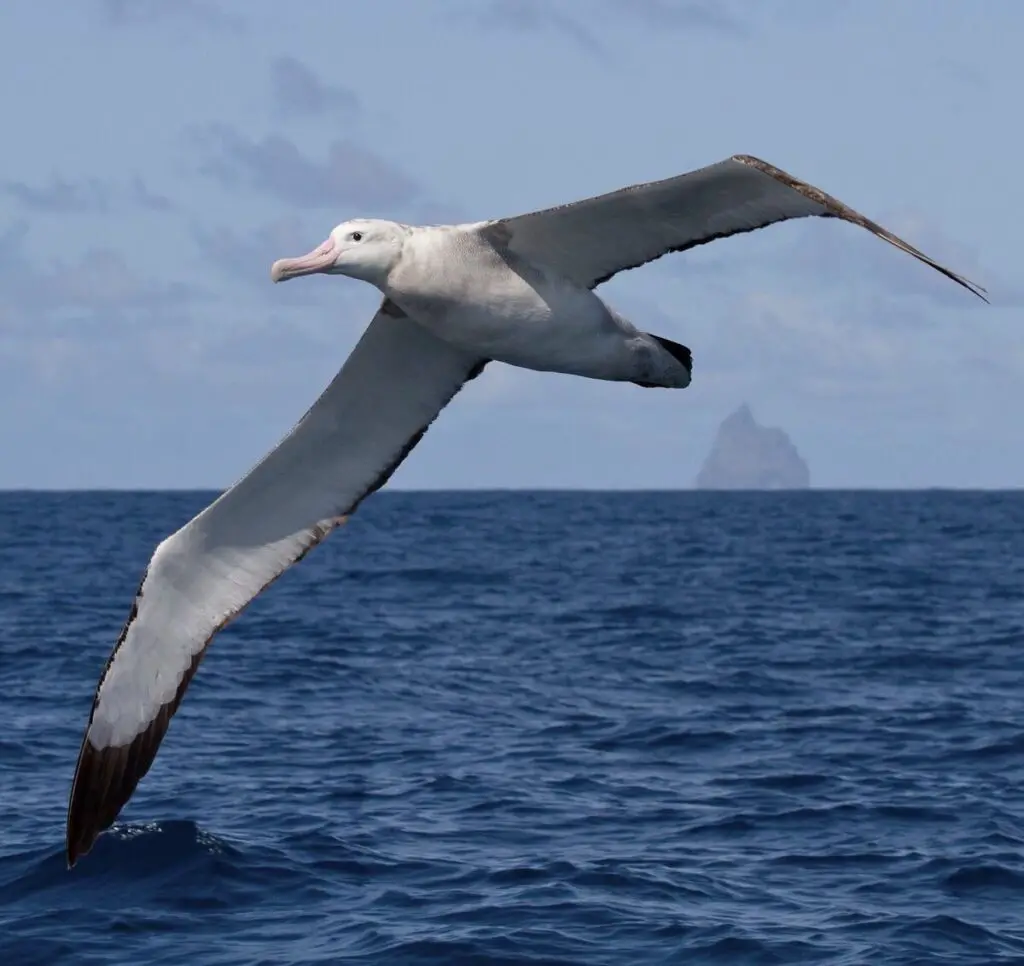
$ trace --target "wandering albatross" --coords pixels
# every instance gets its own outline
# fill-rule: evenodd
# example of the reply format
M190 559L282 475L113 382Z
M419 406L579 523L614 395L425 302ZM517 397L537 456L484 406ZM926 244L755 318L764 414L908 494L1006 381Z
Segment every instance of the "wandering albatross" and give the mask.
M335 227L325 242L305 256L277 260L270 270L274 282L314 273L345 275L374 285L384 294L379 309L338 374L289 434L248 473L194 518L156 547L95 693L72 784L67 818L66 853L69 868L114 821L150 767L174 713L212 638L270 583L349 517L363 500L386 482L452 398L491 361L649 387L685 388L692 378L691 350L671 340L639 330L595 295L594 288L618 273L672 253L791 219L813 216L837 218L865 228L985 300L984 290L827 194L754 156L739 155L677 177L630 187L578 202L509 218L451 226L414 227L378 220L353 220Z

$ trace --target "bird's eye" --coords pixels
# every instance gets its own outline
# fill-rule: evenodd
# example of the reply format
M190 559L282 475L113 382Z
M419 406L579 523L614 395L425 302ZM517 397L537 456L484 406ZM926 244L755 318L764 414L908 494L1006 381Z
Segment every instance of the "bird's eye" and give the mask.
M363 234L358 231L352 233L350 237L354 241L358 242L362 240Z

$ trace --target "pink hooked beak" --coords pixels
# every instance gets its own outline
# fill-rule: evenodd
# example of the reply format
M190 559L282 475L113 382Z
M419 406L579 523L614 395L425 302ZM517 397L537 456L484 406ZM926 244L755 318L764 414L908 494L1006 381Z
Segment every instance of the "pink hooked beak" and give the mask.
M322 272L328 269L334 264L336 253L336 245L333 238L329 238L319 246L307 254L292 258L283 258L274 262L270 271L271 278L274 283L300 276Z

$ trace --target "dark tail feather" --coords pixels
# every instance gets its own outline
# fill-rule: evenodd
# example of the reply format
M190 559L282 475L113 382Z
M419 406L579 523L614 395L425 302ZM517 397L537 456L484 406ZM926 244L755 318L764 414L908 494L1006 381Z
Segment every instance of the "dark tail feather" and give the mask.
M647 333L654 339L687 369L688 373L692 376L692 356L691 351L688 347L652 333Z

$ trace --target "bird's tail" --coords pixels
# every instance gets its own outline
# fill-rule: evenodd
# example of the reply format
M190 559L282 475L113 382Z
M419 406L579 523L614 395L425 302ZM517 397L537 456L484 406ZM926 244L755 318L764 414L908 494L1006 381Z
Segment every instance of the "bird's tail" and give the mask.
M692 376L692 354L689 348L681 344L660 336L651 333L647 333L654 339L678 361L685 367L688 373Z
M664 383L651 383L636 381L635 384L647 388L685 388L689 383L692 373L692 354L689 348L672 340L650 333L645 333L657 343L684 367L687 375L685 380L674 384L670 382Z

